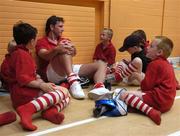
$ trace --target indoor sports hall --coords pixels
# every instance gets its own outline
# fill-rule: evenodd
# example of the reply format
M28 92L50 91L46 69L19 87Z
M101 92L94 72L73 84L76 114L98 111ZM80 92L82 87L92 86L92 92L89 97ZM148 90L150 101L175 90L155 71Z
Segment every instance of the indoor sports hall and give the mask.
M126 52L119 52L118 50L122 45L124 40L127 35L131 34L134 30L141 29L146 32L147 38L150 42L155 36L160 35L166 36L172 39L174 46L171 56L168 59L174 70L177 81L180 82L180 9L180 0L0 0L0 63L2 63L5 55L7 52L7 43L13 38L12 31L13 26L16 22L21 21L30 23L38 29L38 33L37 38L43 37L44 33L45 23L47 18L52 15L56 15L65 18L63 36L70 38L73 42L77 50L77 54L73 59L73 64L84 64L92 62L93 53L97 44L99 43L99 34L103 28L111 28L114 33L112 41L116 49L116 61L120 60L124 58L130 59L130 55ZM19 123L21 118L17 115L17 120L10 124L0 126L0 135L5 136L86 136L180 136L180 90L176 90L176 95L174 103L171 110L161 115L161 125L158 126L147 117L137 113L130 113L126 116L112 117L103 116L98 118L93 118L93 110L95 106L95 102L89 99L87 95L89 91L94 87L90 85L84 89L86 96L84 100L78 100L71 98L70 104L63 111L65 118L62 124L56 125L47 121L42 119L38 113L33 116L33 122L38 128L37 130L33 131L24 130ZM0 114L10 110L15 111L12 106L9 91L0 88ZM125 88L129 91L137 91L141 86L129 86L123 83L118 83L120 84L112 85L111 90L118 88ZM35 60L36 60L35 50L32 50L32 54Z

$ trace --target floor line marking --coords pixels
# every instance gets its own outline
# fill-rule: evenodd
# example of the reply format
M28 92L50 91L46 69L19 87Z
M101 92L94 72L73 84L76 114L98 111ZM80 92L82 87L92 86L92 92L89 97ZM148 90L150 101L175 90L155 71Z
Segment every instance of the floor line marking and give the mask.
M176 96L175 99L176 101L176 99L180 99L180 96Z
M176 131L176 132L170 134L167 136L180 136L180 131Z
M102 117L98 118L91 118L75 122L68 124L67 124L60 126L52 128L42 131L26 135L27 136L39 136L54 132L65 129L70 128L72 127L81 125L96 121L101 119L108 118L106 117ZM180 96L176 96L175 99L175 100L180 99ZM172 135L173 136L180 136L180 131L177 131L179 135ZM176 132L172 133L172 134L176 134ZM171 133L170 135L167 136L171 136Z
M68 124L57 127L51 128L44 131L39 131L41 132L33 133L25 136L39 136L50 133L65 129L70 128L72 127L81 125L96 121L97 120L103 119L108 117L101 117L99 118L91 118L83 120Z

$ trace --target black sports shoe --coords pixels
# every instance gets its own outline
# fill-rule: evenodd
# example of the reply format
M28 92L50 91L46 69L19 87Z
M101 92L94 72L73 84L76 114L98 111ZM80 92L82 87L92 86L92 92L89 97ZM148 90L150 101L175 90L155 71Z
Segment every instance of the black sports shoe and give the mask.
M111 83L107 80L105 80L104 84L106 89L110 90L111 92L111 85L112 87Z
M82 88L88 88L90 83L90 80L86 77L80 77L80 79L79 80Z

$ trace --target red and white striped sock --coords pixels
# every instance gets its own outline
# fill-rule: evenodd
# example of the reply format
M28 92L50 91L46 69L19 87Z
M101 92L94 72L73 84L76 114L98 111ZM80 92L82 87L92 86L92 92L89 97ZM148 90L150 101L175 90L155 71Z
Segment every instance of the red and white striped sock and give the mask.
M80 79L75 73L71 73L68 77L67 79L69 84L70 84L70 89L69 90L72 96L77 99L84 99L85 97L85 95L81 86L80 82L77 80Z
M129 77L132 73L137 71L137 67L135 66L131 63L128 64L128 65L122 62L121 63L117 65L115 73L115 77L117 81L119 81L123 79L124 78Z
M66 107L68 106L66 105L68 105L70 101L70 97L69 96L67 97L61 101L62 102L55 105L59 113L60 112Z
M101 82L99 82L95 84L93 88L105 88L105 85Z
M59 103L49 108L42 112L42 117L47 120L53 123L57 124L61 124L64 119L65 118L63 113L61 111L68 105L70 101L70 97L68 96L69 97L65 97L67 98L63 100Z
M137 109L141 111L147 115L149 117L158 125L160 125L161 121L161 115L160 111L157 110L151 107L145 103L138 97L132 94L128 94L126 98L125 97L125 102L126 104L131 106L132 107Z
M64 91L58 90L51 92L43 94L43 95L37 98L37 99L30 102L24 105L20 106L17 108L17 112L19 115L21 119L21 123L22 127L28 130L32 130L31 131L38 129L37 128L36 126L32 124L32 115L36 112L47 108L51 106L60 102L67 97L63 92Z
M69 75L67 79L69 84L72 85L73 83L74 82L78 80L78 76L74 73L73 73L69 74Z

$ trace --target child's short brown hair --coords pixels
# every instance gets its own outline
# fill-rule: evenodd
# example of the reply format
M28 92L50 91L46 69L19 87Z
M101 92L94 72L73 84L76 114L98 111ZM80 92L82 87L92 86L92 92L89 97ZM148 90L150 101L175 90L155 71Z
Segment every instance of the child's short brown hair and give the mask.
M104 28L103 31L106 31L107 34L110 39L112 39L113 35L113 30L109 28Z
M159 39L161 41L157 44L157 48L160 49L164 50L163 51L163 53L164 57L168 58L170 55L172 51L174 45L173 44L172 40L165 36L156 36L155 39Z

